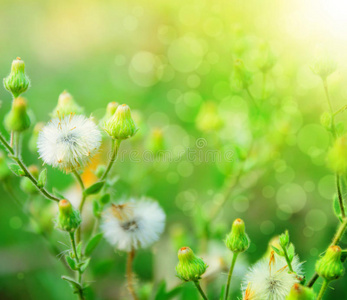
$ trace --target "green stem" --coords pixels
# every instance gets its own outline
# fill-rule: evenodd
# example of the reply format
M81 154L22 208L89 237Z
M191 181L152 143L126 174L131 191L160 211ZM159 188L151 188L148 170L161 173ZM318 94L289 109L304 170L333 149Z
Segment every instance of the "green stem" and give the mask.
M109 161L106 169L103 175L101 176L100 181L104 180L110 171L116 159L117 155L121 142L122 141L118 139L117 138L112 146L112 152L111 157Z
M78 297L80 300L84 300L85 298L83 292L82 273L80 267L77 270L78 274L77 275L77 279L80 286L80 288L78 288ZM69 232L70 239L72 247L73 252L77 263L78 265L80 262L80 258L79 260L77 249L76 247L75 236L74 232Z
M82 192L82 198L79 206L79 210L81 214L83 214L82 213L86 198L87 197L84 192L85 191L85 187L82 179L78 172L75 170L72 171L72 172L74 175L81 188ZM81 226L79 226L78 230L77 228L76 237L78 243L81 239Z
M316 300L320 300L323 299L323 296L327 289L329 284L329 281L327 281L326 278L323 282L323 284L321 288L317 298Z
M42 194L48 199L58 202L59 202L60 199L54 196L47 191L44 187L40 188L38 185L37 181L27 168L23 162L22 163L21 159L16 156L14 151L12 147L8 144L5 138L0 133L0 141L4 146L6 148L10 155L8 155L11 159L15 161L25 174L25 176L29 178L29 179L35 186L40 192Z
M207 296L206 296L201 287L199 281L193 281L197 289L201 295L204 300L208 300Z
M337 136L336 130L335 126L334 113L332 106L331 100L328 88L327 80L325 79L323 79L323 85L325 93L329 108L331 116L332 132L334 138L338 137Z
M291 273L295 273L292 267L290 260L288 256L288 253L286 247L282 247L283 253L284 251L284 256L288 266L289 270Z
M233 272L238 255L239 254L235 252L234 251L232 260L231 265L231 267L230 267L228 276L226 288L224 300L228 299L229 290L230 286L230 283Z
M133 273L132 268L133 262L135 255L135 250L132 248L130 252L128 253L126 269L126 273L128 286L128 290L130 294L134 300L138 300L138 298L135 291L133 283Z
M338 244L341 240L346 230L347 226L347 218L344 218L342 223L339 226L330 245L328 246L333 246ZM307 284L308 287L312 287L315 283L319 277L319 275L315 272Z
M336 174L336 184L337 192L339 203L340 208L343 220L346 217L344 205L341 189L340 182L340 178L338 174Z

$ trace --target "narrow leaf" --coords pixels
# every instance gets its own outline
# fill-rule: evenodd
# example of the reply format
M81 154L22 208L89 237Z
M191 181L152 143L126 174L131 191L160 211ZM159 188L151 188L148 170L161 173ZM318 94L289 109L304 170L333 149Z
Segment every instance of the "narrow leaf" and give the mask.
M66 276L62 276L61 278L66 281L70 283L73 287L79 290L80 289L82 289L82 287L77 281L70 277Z
M89 264L91 258L86 259L82 264L81 263L80 269L82 273L85 271Z
M43 187L46 185L47 179L47 170L46 168L42 170L39 175L38 180L38 184L37 182L38 187L42 188Z
M65 199L65 197L55 188L53 188L52 191L55 196L61 199Z
M66 261L72 270L77 270L77 268L75 260L70 257L71 256L66 255L65 257Z
M284 256L284 255L283 251L273 246L271 246L274 251L280 256Z
M24 176L25 174L21 168L16 164L12 163L11 163L9 164L8 165L9 169L17 176Z
M100 242L102 238L103 234L101 233L98 234L91 238L87 244L86 248L85 249L85 256L90 256L91 254Z
M96 194L101 190L105 183L105 181L101 181L99 182L98 182L94 184L87 188L84 192L85 195L89 195Z
M334 212L336 216L340 221L341 223L342 221L342 217L341 210L338 197L335 193L333 201L333 206Z

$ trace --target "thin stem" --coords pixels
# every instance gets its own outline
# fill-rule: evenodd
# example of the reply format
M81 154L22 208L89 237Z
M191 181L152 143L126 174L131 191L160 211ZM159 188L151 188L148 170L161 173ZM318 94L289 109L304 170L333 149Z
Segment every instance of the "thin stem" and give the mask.
M315 272L311 279L308 281L307 286L308 287L310 287L311 288L318 279L319 277L319 275Z
M238 255L239 254L235 252L234 251L232 260L228 275L227 283L226 288L224 300L228 299L229 290L230 286L230 283L234 268Z
M336 184L337 192L339 203L340 208L342 217L344 219L346 217L344 205L341 189L340 182L340 178L338 174L336 174Z
M15 161L25 174L25 176L29 178L29 179L42 194L48 199L59 202L60 199L56 197L51 194L43 187L42 188L38 187L37 181L30 172L25 165L21 160L21 159L16 156L15 157L15 153L13 149L8 143L4 137L0 133L0 142L2 143L9 153L9 158L10 158Z
M133 262L135 254L135 250L133 248L128 254L127 260L126 273L128 286L128 290L130 294L134 300L138 300L138 298L135 292L133 282L133 272L132 270Z
M16 157L20 158L21 156L20 139L20 132L15 132L14 136L14 140L15 152Z
M253 105L257 110L258 112L259 110L259 108L254 97L250 91L248 87L245 89L249 97L250 98Z
M201 295L204 300L208 300L207 296L206 296L201 287L199 281L194 281L194 283L197 289Z
M287 265L289 269L289 270L291 273L295 273L292 267L290 260L288 256L288 253L286 247L282 247L283 253L284 251L284 256L287 263Z
M82 190L82 192L85 188L83 181L81 177L77 171L75 170L72 171L72 172L80 185Z
M10 146L13 147L14 137L14 133L15 132L11 131L10 136Z
M328 88L327 80L325 79L323 79L323 85L325 93L329 108L331 116L332 132L334 138L336 138L337 135L335 126L334 113L332 106L331 100Z
M330 282L325 279L323 282L323 284L321 288L317 298L316 300L320 300L324 297L323 296L327 289L329 284L329 283Z
M79 285L80 283L80 288L78 288L78 297L80 300L84 300L85 298L83 293L82 272L79 266L79 268L77 270L78 274L77 275ZM80 262L80 258L79 260L77 249L76 247L75 236L74 232L69 232L70 239L72 247L73 252L77 263L78 265Z
M109 161L106 169L104 173L100 179L100 181L104 180L110 171L112 167L114 162L115 162L117 155L121 142L121 141L122 140L116 139L112 146L112 152L111 157Z

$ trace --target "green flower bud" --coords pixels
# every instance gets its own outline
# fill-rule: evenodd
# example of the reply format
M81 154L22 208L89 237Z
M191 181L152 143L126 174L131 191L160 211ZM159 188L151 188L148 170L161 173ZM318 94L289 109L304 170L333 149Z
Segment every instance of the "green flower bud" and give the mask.
M216 104L213 102L206 102L202 104L202 105L196 118L196 127L200 130L204 132L211 132L220 130L223 127L224 123L219 114L218 113Z
M57 105L54 109L51 114L51 117L54 118L65 116L72 114L82 114L83 112L83 108L78 105L75 101L71 94L66 91L63 91L59 96Z
M301 285L297 283L295 283L292 288L289 294L286 298L286 300L315 300L316 298L315 294L312 289Z
M8 167L5 153L1 150L0 151L0 181L4 180L5 179L11 175L11 171L10 170Z
M207 266L201 258L197 257L189 247L182 247L178 252L178 256L179 262L177 266L176 267L177 276L181 279L185 281L196 281L200 279L201 279L201 277L205 272L208 266Z
M4 123L6 128L8 131L12 131L21 132L29 128L31 123L29 116L27 112L27 102L24 98L20 97L16 98L14 98L12 105L12 107L10 111L5 117Z
M116 111L111 118L106 121L104 125L104 129L108 134L110 136L114 139L118 139L123 140L131 137L135 135L138 130L131 115L130 108L125 104L119 105Z
M327 112L324 112L321 116L320 121L322 126L326 128L327 130L331 130L332 120L331 114Z
M96 168L95 175L99 178L101 178L103 174L104 174L106 170L106 166L104 165L98 165L97 170Z
M344 271L344 269L343 265L341 261L341 249L340 247L335 245L336 246L330 246L323 257L317 261L316 266L316 271L320 277L321 277L329 281L334 280L339 278L343 275Z
M80 226L81 222L81 218L80 214L78 210L74 208L68 200L63 199L59 201L59 211L57 219L57 225L56 223L57 228L61 229L61 230L69 232L73 232Z
M100 122L102 124L103 124L112 117L115 113L119 105L119 103L115 102L109 102L106 108L106 112L104 116Z
M341 175L347 172L347 136L343 134L343 136L337 138L334 144L330 149L328 152L327 157L327 164L328 166L332 171L337 173Z
M286 248L288 246L289 242L289 234L287 230L286 229L285 233L280 235L279 238L279 242L282 248Z
M17 59L12 62L11 71L9 75L5 78L4 78L3 82L5 89L12 93L13 97L16 98L27 90L30 84L30 80L29 79L25 73L25 66L24 61L22 61L18 56Z
M312 65L311 64L311 69L313 73L319 76L324 80L329 76L336 71L337 67L337 63L331 58L326 55L321 55L320 57L316 58Z
M20 183L20 187L22 190L24 192L28 194L37 194L38 192L37 188L35 186L28 177L22 177ZM32 174L35 179L38 179L39 174L39 170L36 165L32 165L28 167L29 172Z
M163 132L160 128L156 128L151 131L149 142L148 145L148 149L154 153L155 155L158 154L165 149L165 145Z
M246 89L251 85L252 81L252 74L246 69L242 60L241 59L237 59L234 64L234 70L232 80L236 87L240 89Z
M256 57L256 62L257 66L262 73L265 73L271 70L275 64L276 63L276 59L269 46L267 43L261 43L259 47L259 53L257 59Z
M231 231L227 236L225 242L226 245L232 252L236 253L240 253L245 251L249 248L250 242L248 235L245 232L245 226L244 221L238 218L234 221L232 226Z
M37 144L39 133L43 128L46 125L42 122L40 122L35 125L31 136L28 142L28 146L29 150L33 153L37 153Z

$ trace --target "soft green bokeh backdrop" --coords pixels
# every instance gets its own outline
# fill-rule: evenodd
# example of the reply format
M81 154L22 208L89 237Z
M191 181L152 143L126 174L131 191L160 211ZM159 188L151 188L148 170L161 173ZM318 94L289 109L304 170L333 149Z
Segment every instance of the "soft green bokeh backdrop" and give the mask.
M141 129L137 137L124 143L124 149L140 149L141 154L150 145L151 129L163 128L166 148L174 153L201 148L195 141L203 137L203 149L236 152L236 147L249 147L249 99L246 93L235 91L231 83L233 62L240 57L254 74L251 92L259 98L262 91L262 76L255 66L259 45L267 41L277 58L277 63L266 79L267 109L278 114L277 121L272 123L272 132L261 132L258 140L265 140L252 156L253 162L264 155L270 157L265 164L241 177L238 187L246 189L239 196L231 197L213 225L207 256L211 256L211 269L215 258L229 254L221 242L235 217L242 217L245 221L252 245L236 273L233 293L239 296L239 284L247 266L262 256L270 239L287 228L310 278L314 262L329 242L337 225L332 209L332 199L334 192L334 176L325 166L325 157L330 141L329 135L319 123L320 115L327 107L319 78L313 75L309 67L317 46L326 46L339 63L338 71L329 80L335 109L345 104L347 88L345 20L333 14L340 2L335 0L330 6L324 1L191 1L0 1L0 78L8 74L12 60L19 55L26 63L27 73L31 80L31 87L25 95L37 121L47 121L60 93L67 89L87 111L100 119L109 100L128 104L133 110ZM202 232L198 215L208 215L211 207L219 201L224 186L228 183L227 169L232 175L240 162L236 159L216 163L189 159L186 154L171 163L131 162L127 156L124 162L118 162L113 173L120 173L120 179L115 185L114 200L125 195L136 196L147 195L158 200L167 214L167 228L161 240L153 249L140 251L135 262L135 270L139 278L139 289L151 291L150 281L156 285L164 278L170 288L180 283L175 276L176 252L179 246L190 246L198 251ZM43 240L29 230L28 220L12 202L5 192L1 191L0 216L0 299L75 299L67 284L60 279L65 270L49 253ZM124 278L125 254L115 252L103 241L92 262L93 288L98 299L127 299ZM207 133L200 130L196 122L201 105L207 102L213 103L225 126ZM71 177L49 168L49 185L63 190L74 183ZM345 278L336 282L326 299L347 299ZM218 299L219 288L227 278L223 270L209 287L210 299ZM1 117L10 109L10 94L0 88ZM55 233L52 237L62 252L68 240L64 235ZM41 162L24 147L23 157L28 164ZM181 299L195 299L196 295L188 284ZM273 155L266 143L278 142L283 140ZM281 131L284 120L288 122L285 136ZM46 207L42 206L39 214L44 215ZM343 122L347 116L343 114L338 119ZM24 143L30 138L27 132Z

